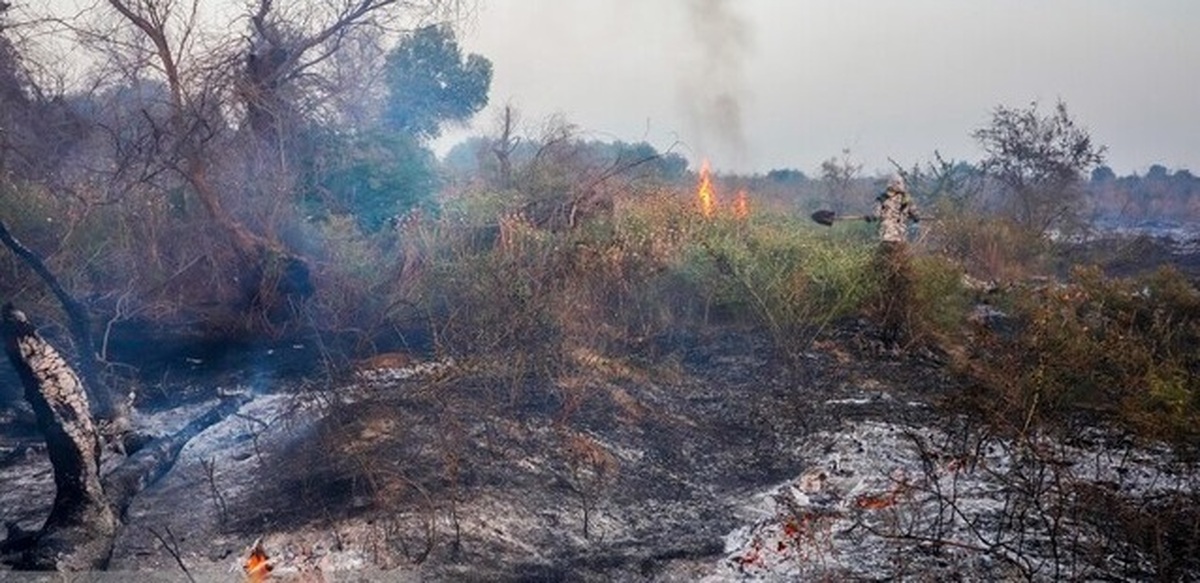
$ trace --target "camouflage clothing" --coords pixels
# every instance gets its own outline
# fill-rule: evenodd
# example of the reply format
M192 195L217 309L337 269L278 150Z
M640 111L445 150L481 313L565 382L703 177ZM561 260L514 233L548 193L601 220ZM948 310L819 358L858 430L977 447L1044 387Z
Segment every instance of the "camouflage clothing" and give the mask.
M903 179L898 176L892 176L885 191L879 195L877 199L879 206L877 219L879 223L879 236L881 241L901 243L907 240L907 220L918 221L919 217L914 204L905 187Z
M882 338L889 345L898 345L911 335L909 319L914 299L913 290L913 275L907 248L907 222L920 220L902 177L895 175L889 179L886 190L878 196L879 208L878 213L880 245L876 258L875 268L882 281L881 292L875 307Z

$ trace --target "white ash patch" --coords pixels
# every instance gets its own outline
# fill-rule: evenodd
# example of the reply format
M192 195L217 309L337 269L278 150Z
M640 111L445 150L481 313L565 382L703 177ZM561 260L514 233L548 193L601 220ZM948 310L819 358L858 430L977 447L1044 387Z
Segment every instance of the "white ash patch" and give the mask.
M215 457L219 459L230 459L230 453L243 449L248 441L252 452L255 448L255 440L265 439L269 436L275 439L286 436L294 424L314 422L315 417L304 413L311 411L316 404L302 396L285 394L270 394L256 397L245 404L234 414L208 428L187 443L181 452L178 464ZM208 405L215 406L215 401Z
M429 377L444 373L457 365L453 359L445 359L436 361L420 362L401 367L387 367L362 369L355 372L355 376L360 380L371 383L383 383L396 382Z
M863 398L853 398L833 399L825 401L824 405L856 406L854 405L866 405L871 403L875 400L870 397L865 397Z
M6 462L0 469L0 520L6 527L10 525L26 531L37 530L44 523L55 495L53 468L50 464L44 442L18 446L11 451L5 452ZM4 540L9 533L0 532L0 540Z
M198 434L184 446L171 471L137 497L127 512L127 524L117 539L112 568L119 570L172 570L173 562L150 531L170 532L180 540L180 552L188 563L202 570L216 568L238 552L246 542L211 535L224 530L223 525L235 518L231 513L238 503L263 486L258 482L259 470L265 460L289 451L288 445L308 433L325 412L318 395L300 394L270 394L253 397L236 412ZM171 411L146 417L147 426L160 427L166 432L174 430L219 403L216 399L188 407L193 410L187 414Z
M708 580L742 579L780 581L833 578L878 579L940 573L947 576L990 579L1029 575L1038 580L1085 572L1089 565L1061 547L1056 560L1049 549L1055 541L1085 543L1098 535L1082 525L1058 524L1077 531L1059 533L1052 541L1043 521L1027 520L1019 531L1007 532L997 525L1012 519L1014 475L1036 473L1031 457L1050 468L1061 482L1047 483L1041 501L1049 507L1055 500L1068 500L1075 484L1097 485L1128 496L1150 496L1193 491L1198 481L1195 472L1178 472L1169 450L1162 448L1111 448L1098 439L1087 446L1071 446L1042 438L1021 449L1004 440L981 440L979 450L967 455L950 454L948 434L935 428L909 428L890 423L863 422L814 436L797 454L812 465L794 480L749 496L741 510L745 524L726 535L726 555ZM1148 565L1125 565L1135 571Z

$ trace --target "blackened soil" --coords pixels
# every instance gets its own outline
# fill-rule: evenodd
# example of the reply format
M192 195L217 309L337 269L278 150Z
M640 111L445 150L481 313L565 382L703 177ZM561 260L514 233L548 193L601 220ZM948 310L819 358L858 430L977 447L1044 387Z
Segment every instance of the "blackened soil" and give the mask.
M352 524L379 531L387 543L373 548L374 563L390 568L419 569L423 577L451 580L462 576L506 579L601 580L653 577L675 561L711 557L723 551L723 537L738 525L737 506L744 496L794 477L807 463L795 453L808 435L851 419L884 418L893 421L932 417L935 396L953 388L938 364L916 350L898 353L878 348L869 325L848 320L830 329L794 358L780 357L759 330L731 329L674 338L674 347L651 359L592 356L564 367L553 379L518 373L500 363L477 363L439 377L360 387L353 402L333 405L311 432L288 444L285 455L267 455L252 468L254 489L229 498L228 521L214 528L225 538L254 533L282 533Z
M740 523L735 511L746 496L794 477L807 463L796 453L807 436L853 419L929 420L936 414L930 404L955 387L936 359L921 350L891 351L879 347L870 324L850 319L830 327L790 357L778 354L760 330L731 328L671 336L646 357L565 351L554 376L539 376L505 362L466 362L437 376L387 382L363 382L348 378L313 387L271 368L270 352L203 354L193 375L215 366L218 374L206 384L196 376L181 380L199 395L244 367L272 378L263 393L295 393L295 403L272 415L249 412L193 442L169 475L138 498L112 562L117 569L174 568L174 560L150 534L169 530L181 538L178 551L199 567L222 567L255 538L265 534L269 543L363 556L369 566L415 573L426 579L606 580L657 577L672 564L714 557L723 551L723 537ZM148 408L165 408L177 394L168 382ZM50 500L30 499L29 504L48 507Z

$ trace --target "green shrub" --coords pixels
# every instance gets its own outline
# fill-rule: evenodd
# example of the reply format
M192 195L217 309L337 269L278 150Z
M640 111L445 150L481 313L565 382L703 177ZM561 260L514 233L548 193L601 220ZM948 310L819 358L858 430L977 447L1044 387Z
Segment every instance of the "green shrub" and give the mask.
M912 313L909 320L916 338L930 336L941 342L957 342L973 304L974 298L963 285L961 268L955 263L940 255L919 255L913 258L914 286Z
M321 217L336 215L351 217L364 232L380 232L397 217L414 208L422 208L427 212L433 209L432 201L437 185L434 155L414 139L401 133L373 132L351 135L317 131L310 137L312 151L304 162L310 170L302 202L307 214Z
M766 214L747 218L719 217L695 225L681 250L680 272L705 300L705 322L713 317L762 325L783 353L795 355L807 347L817 330L834 319L857 311L872 292L874 281L869 272L872 245L855 236L839 236L825 229L819 230L807 221L778 214Z
M503 201L522 197L482 193L458 197L439 219L428 221L420 251L423 266L416 309L426 314L444 349L461 354L521 351L551 356L578 345L602 351L627 349L647 339L713 324L762 326L784 352L794 354L803 349L821 327L835 318L856 312L872 291L873 280L868 270L873 244L859 234L839 234L799 219L778 214L702 217L688 195L666 191L621 199L609 215L596 216L569 230L553 232L517 214L486 215L509 207ZM490 244L478 245L467 233L492 220L497 227Z

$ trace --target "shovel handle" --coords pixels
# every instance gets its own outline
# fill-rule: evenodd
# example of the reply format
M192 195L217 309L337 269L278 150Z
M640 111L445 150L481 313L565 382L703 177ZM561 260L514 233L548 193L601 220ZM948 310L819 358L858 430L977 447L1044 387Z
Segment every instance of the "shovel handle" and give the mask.
M811 216L812 220L818 223L826 226L830 226L836 221L867 221L875 219L872 215L837 215L835 212L827 210L820 210L815 212Z

